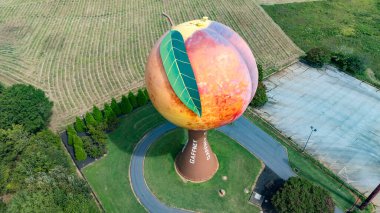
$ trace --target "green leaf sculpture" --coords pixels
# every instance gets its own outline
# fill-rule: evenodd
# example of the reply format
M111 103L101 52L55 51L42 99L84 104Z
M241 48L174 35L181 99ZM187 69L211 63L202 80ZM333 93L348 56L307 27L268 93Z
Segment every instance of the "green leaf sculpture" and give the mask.
M192 67L191 66L185 46L185 43L182 36L180 32L175 30L171 30L163 39L160 45L160 53L162 62L167 76L171 86L177 96L186 106L200 117L202 112L200 98L198 88Z

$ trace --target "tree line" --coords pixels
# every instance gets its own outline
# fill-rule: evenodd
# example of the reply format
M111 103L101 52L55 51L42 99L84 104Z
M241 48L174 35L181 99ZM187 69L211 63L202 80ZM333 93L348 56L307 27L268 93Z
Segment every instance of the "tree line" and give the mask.
M102 156L107 152L106 147L106 143L107 139L106 132L114 129L118 123L118 117L129 113L133 110L148 103L149 97L146 89L143 90L139 89L136 95L130 91L128 96L123 95L118 103L115 98L112 98L111 103L105 103L102 111L96 106L94 104L92 111L85 114L83 118L77 117L75 122L73 125L69 125L66 130L68 138L68 144L74 148L75 159L79 161L87 159L87 157L98 158ZM84 135L77 133L85 133Z
M90 189L86 182L77 176L68 156L64 151L61 144L60 139L56 134L47 129L52 111L53 103L48 99L43 91L32 86L28 85L17 84L9 87L0 86L0 212L91 212L99 212L99 211L90 193Z

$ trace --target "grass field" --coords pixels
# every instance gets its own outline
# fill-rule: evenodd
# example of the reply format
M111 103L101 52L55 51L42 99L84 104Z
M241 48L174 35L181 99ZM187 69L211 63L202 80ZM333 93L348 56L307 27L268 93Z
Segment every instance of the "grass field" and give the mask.
M376 85L380 85L377 81L380 80L380 30L379 26L380 22L380 0L332 0L330 1L325 1L301 3L273 5L269 6L263 5L264 9L273 19L292 39L305 52L311 48L316 47L324 47L330 50L356 54L364 58L368 64L371 70L364 75L357 75L359 79L366 80Z
M120 126L109 135L108 146L108 154L100 160L86 167L82 170L89 183L97 195L106 211L107 212L145 212L145 209L139 204L132 191L129 180L129 166L132 152L136 144L144 134L154 127L160 125L164 120L156 111L150 103L149 105L138 109L136 111L122 119Z
M164 120L157 112L152 105L148 105L139 109L122 119L120 126L113 132L109 134L108 153L105 157L84 168L83 172L89 183L96 193L107 212L121 212L127 209L133 212L145 212L144 208L137 201L130 187L128 172L131 155L136 144L144 134L153 128L161 124ZM252 113L246 112L245 115L255 124L284 145L288 151L290 163L293 168L297 168L298 174L324 187L332 194L333 198L337 205L343 209L347 209L351 206L355 199L354 195L344 186L332 178L329 173L324 172L319 165L315 164L309 157L302 154L293 147L289 145L291 141L279 134L268 124ZM211 132L210 137L215 139L209 139L211 145L221 164L215 180L220 181L220 176L227 174L232 181L234 176L223 172L227 169L231 169L242 168L237 166L233 166L235 162L231 162L224 164L222 162L229 159L221 153L226 152L226 147L219 144L235 144L228 149L236 149L241 146L234 143L230 143L229 138L217 132ZM146 166L154 159L159 158L168 161L173 160L173 156L164 150L166 143L159 142L153 145L152 151L157 149L153 147L162 145L162 148L156 148L167 155L159 154L153 158L146 158ZM166 167L170 170L162 170L162 172L167 172L169 176L163 176L166 178L177 178L170 169L173 167ZM253 180L249 178L242 185L247 187L252 185ZM147 166L145 170L147 178L151 175ZM176 144L178 149L181 145L172 141L167 142ZM173 205L189 204L184 201L184 203L173 203ZM240 194L241 200L245 200L244 194ZM231 190L225 186L228 195ZM180 137L183 137L183 132L179 131ZM238 193L245 188L237 189ZM239 172L230 172L233 174L239 174ZM175 184L180 184L177 179ZM233 154L233 156L241 156L239 155ZM185 185L184 190L188 189ZM230 165L226 168L224 165ZM176 142L182 141L177 139ZM173 196L169 192L168 195Z
M217 131L209 131L208 138L210 145L217 156L220 165L219 169L213 178L205 183L200 184L188 183L183 182L174 170L174 160L177 154L181 151L186 139L185 131L182 129L176 129L163 136L151 146L145 159L144 166L144 173L147 184L152 192L156 195L159 200L170 206L191 210L198 212L259 212L259 208L253 205L248 203L250 194L243 193L245 188L251 190L254 183L262 167L260 161L237 143L224 134ZM218 195L218 189L224 189L227 193L223 198ZM228 176L228 181L222 180L222 176Z
M301 50L291 41L261 8L253 0L221 1L193 0L173 1L141 0L137 1L127 0L78 0L74 1L60 0L55 1L43 0L1 0L0 5L0 82L7 84L22 83L28 83L43 89L54 102L54 113L51 124L52 128L57 130L74 120L74 116L82 114L90 109L93 104L100 106L114 97L119 97L130 90L144 85L143 78L145 63L147 55L154 43L169 27L168 23L161 15L162 11L166 11L173 19L177 23L207 16L230 26L242 35L248 42L259 61L272 71L293 61L301 54Z
M294 143L284 136L271 126L265 121L255 114L249 110L245 112L245 116L250 119L253 123L266 132L288 149L287 150L290 163L291 166L299 176L303 177L324 188L329 191L333 199L337 206L344 210L350 208L354 203L356 199L356 195L354 195L353 188L349 189L344 185L333 178L334 174L330 171L329 171L322 165L311 159L311 157L306 154L302 154L295 146L292 146ZM372 207L368 207L365 212L371 212Z

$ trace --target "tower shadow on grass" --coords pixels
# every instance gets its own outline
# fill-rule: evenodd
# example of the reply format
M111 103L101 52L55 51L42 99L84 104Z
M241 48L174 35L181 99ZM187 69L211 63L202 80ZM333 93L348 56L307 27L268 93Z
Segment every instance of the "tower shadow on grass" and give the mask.
M148 150L146 157L150 157L148 158L159 156L167 155L169 154L174 161L179 153L180 153L186 142L188 137L187 132L185 129L179 128L174 128L176 129L167 132L161 136L154 142L151 145ZM166 146L167 142L173 144L173 146ZM153 149L157 151L152 151ZM172 142L174 141L175 143Z

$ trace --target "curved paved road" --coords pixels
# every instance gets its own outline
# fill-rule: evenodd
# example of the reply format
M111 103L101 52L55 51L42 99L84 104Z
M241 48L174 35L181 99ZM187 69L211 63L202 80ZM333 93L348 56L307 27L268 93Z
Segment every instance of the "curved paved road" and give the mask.
M295 175L289 166L287 154L285 148L263 131L257 127L245 118L241 117L231 125L227 125L218 129L219 130L235 140L257 157L261 159L266 165L282 178L285 179ZM137 145L133 153L130 166L130 178L133 191L140 202L149 212L157 212L161 213L172 212L191 212L187 211L169 207L162 203L152 194L147 185L144 178L144 173L143 169L144 165L144 157L150 146L153 143L163 134L177 127L172 124L166 123L154 129L144 136Z

